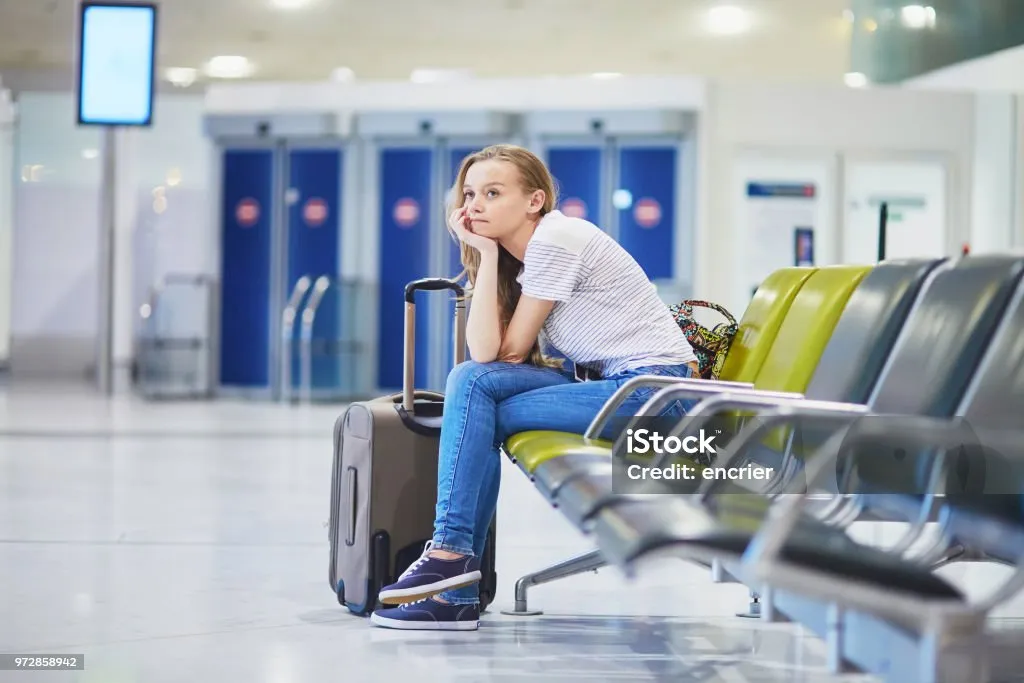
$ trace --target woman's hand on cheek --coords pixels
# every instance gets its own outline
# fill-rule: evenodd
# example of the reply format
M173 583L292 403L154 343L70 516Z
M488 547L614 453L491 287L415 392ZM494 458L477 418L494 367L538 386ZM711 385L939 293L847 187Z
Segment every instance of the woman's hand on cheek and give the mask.
M449 225L461 241L483 253L497 252L498 243L494 240L490 238L476 234L472 231L466 208L464 207L453 212L449 219Z

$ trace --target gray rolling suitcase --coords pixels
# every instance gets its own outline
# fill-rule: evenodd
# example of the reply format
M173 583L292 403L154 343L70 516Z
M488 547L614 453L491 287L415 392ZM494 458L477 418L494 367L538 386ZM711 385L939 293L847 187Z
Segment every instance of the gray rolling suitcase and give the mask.
M432 539L436 500L438 450L444 398L440 393L414 390L415 292L421 290L450 290L462 297L462 287L449 279L424 279L409 283L405 289L405 322L403 392L349 405L334 425L334 457L329 528L330 550L329 582L340 604L356 614L367 615L377 607L377 594L421 555L426 542ZM493 599L497 582L495 568L495 528L492 522L481 564L480 601L483 610ZM455 363L463 361L465 353L465 302L455 302Z

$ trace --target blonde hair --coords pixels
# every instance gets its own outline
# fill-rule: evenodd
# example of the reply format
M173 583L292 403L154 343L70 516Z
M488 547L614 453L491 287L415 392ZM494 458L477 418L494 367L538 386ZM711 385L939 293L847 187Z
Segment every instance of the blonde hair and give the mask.
M556 207L556 193L555 182L545 164L534 154L523 147L505 144L499 144L487 147L464 158L451 190L445 217L447 226L447 216L464 205L465 201L463 186L469 169L476 162L490 160L504 161L512 164L517 168L521 187L526 194L541 189L545 194L545 200L539 211L541 218ZM516 279L523 264L503 247L499 245L497 293L502 334L508 327L521 295L521 286ZM459 243L463 271L455 279L466 278L471 289L475 284L480 264L480 253L474 248L460 241L449 225L448 229L453 239ZM561 368L563 362L547 357L542 352L538 341L533 345L524 362L537 366Z

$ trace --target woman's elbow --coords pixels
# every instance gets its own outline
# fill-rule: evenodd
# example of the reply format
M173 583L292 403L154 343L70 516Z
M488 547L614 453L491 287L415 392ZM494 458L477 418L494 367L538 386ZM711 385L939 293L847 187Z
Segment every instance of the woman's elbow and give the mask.
M497 360L499 348L492 348L485 345L469 343L468 346L469 356L472 361L479 363L488 363Z
M470 359L478 363L503 362L517 364L525 363L527 359L527 354L514 351L505 351L501 349L483 349L470 346L469 351Z
M488 354L482 354L478 352L474 352L471 348L470 350L469 356L472 361L479 363L488 363L493 362L497 359L495 354L492 353Z

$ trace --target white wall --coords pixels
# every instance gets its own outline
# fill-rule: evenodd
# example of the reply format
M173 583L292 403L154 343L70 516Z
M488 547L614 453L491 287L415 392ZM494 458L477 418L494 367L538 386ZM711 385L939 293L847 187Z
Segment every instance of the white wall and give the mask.
M1015 243L1019 227L1015 210L1018 200L1018 162L1020 158L1017 97L1011 94L995 93L977 93L975 101L974 137L975 141L972 216L972 230L970 246L973 253L987 253L998 252Z
M97 322L98 193L100 178L98 133L93 129L75 128L73 97L69 94L47 93L25 93L18 97L16 214L13 238L14 279L13 286L11 367L16 377L22 369L41 376L82 376L93 360Z
M946 153L954 171L948 203L952 208L951 227L967 236L971 219L972 169L974 161L974 99L970 94L938 93L892 89L855 90L843 87L832 88L720 83L708 87L702 125L701 199L703 203L698 212L697 280L696 295L725 303L739 315L749 299L749 292L741 291L733 274L735 246L748 237L737 232L739 206L734 196L733 168L737 158L749 150L773 151L816 158L845 154Z
M73 93L22 93L18 99L16 215L13 242L14 267L11 365L15 376L67 378L84 378L94 363L98 316L97 306L101 143L97 129L75 126ZM211 221L208 174L211 157L201 129L203 105L201 95L159 95L152 130L118 131L117 152L121 175L118 185L116 217L120 255L115 266L119 291L115 298L115 353L120 361L129 353L130 327L149 287L169 271L210 272L208 237Z

